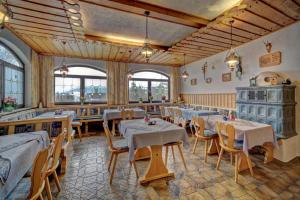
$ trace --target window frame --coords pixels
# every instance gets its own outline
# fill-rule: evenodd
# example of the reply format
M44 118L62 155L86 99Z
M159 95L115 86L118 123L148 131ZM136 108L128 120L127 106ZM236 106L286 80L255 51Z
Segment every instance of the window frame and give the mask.
M169 79L161 79L143 78L132 78L128 80L128 99L129 103L137 103L140 101L132 101L131 102L129 93L130 87L129 81L144 81L148 82L148 89L147 94L148 98L145 102L145 100L143 100L143 103L150 103L150 98L149 100L150 93L152 96L151 86L151 82L167 82L168 84L168 94L166 102L170 102L170 76L161 72L154 71L150 70L144 70L140 71L135 71L133 74L141 72L153 72L159 74L160 74L167 77ZM151 102L153 103L159 103L162 101L156 100L154 101Z
M79 78L80 80L80 96L84 96L85 90L85 80L86 78L91 79L95 79L106 80L106 84L107 82L107 76L99 76L81 75L66 75L65 78ZM55 69L53 73L54 75L54 97L54 104L57 105L79 105L81 104L80 100L79 102L56 102L55 97L55 77L64 77L60 74L55 74L55 71L57 71L60 69L58 68L56 69ZM106 74L107 74L105 71L94 67L81 65L71 65L67 67L69 68L74 67L82 67L89 68L100 71ZM106 104L107 102L107 98L106 101L94 101L90 102L85 101L84 104Z
M0 99L3 100L5 97L5 69L6 67L19 71L23 73L23 104L18 104L17 103L16 108L21 108L25 107L25 83L26 79L25 74L25 66L24 64L17 54L8 46L4 43L0 41L0 45L4 47L6 50L10 52L21 66L21 67L15 65L8 62L4 60L0 59L0 82L2 86L1 88L0 86ZM1 104L2 106L2 102L1 101Z

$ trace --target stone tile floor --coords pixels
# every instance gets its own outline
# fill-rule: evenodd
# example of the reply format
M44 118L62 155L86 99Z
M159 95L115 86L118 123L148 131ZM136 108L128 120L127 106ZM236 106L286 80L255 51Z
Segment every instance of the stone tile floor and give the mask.
M251 158L256 165L254 169L254 177L251 177L249 171L241 172L239 176L239 184L234 183L234 167L230 165L229 156L222 160L219 172L215 168L217 156L208 156L208 163L204 163L203 158L203 144L199 144L197 151L194 155L188 150L184 149L184 154L188 168L187 172L183 166L176 147L175 152L176 161L174 162L172 156L169 152L168 168L175 172L175 178L168 181L164 180L155 181L146 187L140 185L137 180L133 169L130 168L126 153L119 156L115 174L112 185L109 185L109 174L107 168L109 157L109 153L107 147L106 139L103 134L98 136L84 138L80 143L78 139L74 143L74 149L66 174L61 177L62 190L59 194L54 191L54 199L68 199L72 200L81 199L134 199L138 200L147 199L182 199L180 200L191 199L200 200L221 199L300 199L300 159L296 159L288 163L282 163L276 160L266 165L263 164L263 155L252 155ZM147 170L148 161L140 161L136 164L141 175ZM192 145L195 138L190 138ZM56 190L54 184L52 189Z

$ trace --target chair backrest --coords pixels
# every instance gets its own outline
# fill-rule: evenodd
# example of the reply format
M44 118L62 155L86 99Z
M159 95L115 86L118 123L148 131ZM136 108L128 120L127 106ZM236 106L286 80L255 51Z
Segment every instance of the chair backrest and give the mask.
M131 110L122 110L121 113L121 118L124 120L129 119L133 119L134 115L134 110L130 109Z
M168 112L171 118L174 118L174 108L168 107L167 108Z
M112 140L111 133L109 129L108 125L105 121L103 124L103 125L105 133L106 136L109 149L109 150L113 151L114 149Z
M197 135L202 136L204 136L205 124L205 122L203 118L195 116L193 116L192 119L192 124L194 127Z
M234 149L235 137L235 130L234 126L230 125L231 124L226 125L220 122L217 122L216 124L216 128L219 138L220 145L222 145L229 148ZM225 131L226 133L226 142L225 144L224 135L222 133L222 131Z
M31 183L30 193L29 194L28 199L32 198L39 193L44 183L45 176L48 165L48 159L49 151L49 147L44 149L40 150L36 156L34 161L32 170Z
M159 106L161 117L165 117L166 116L165 113L165 107L163 106Z
M49 170L55 170L57 167L59 163L59 160L62 148L63 142L65 138L66 134L66 130L65 129L62 133L57 136L53 142L54 146L51 157L51 164Z

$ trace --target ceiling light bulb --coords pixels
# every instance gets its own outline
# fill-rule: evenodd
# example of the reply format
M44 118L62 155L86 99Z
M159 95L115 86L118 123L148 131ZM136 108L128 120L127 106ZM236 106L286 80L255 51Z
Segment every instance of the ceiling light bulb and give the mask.
M72 8L68 8L68 11L75 14L76 13L78 13L77 10L76 10Z
M79 20L79 17L75 16L74 17L73 15L69 17L74 20Z
M80 26L80 24L76 22L71 23L75 26Z

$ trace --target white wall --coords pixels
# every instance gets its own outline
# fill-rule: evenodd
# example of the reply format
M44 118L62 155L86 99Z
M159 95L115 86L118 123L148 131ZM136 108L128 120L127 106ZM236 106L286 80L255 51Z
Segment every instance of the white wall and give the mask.
M15 35L12 33L7 29L2 29L4 30L0 30L0 41L2 42L12 50L20 59L23 62L25 69L25 107L30 107L31 105L31 96L26 94L30 94L31 92L31 48L27 45Z
M237 53L241 56L241 61L244 74L243 75L241 80L236 79L234 73L232 73L232 82L222 82L222 73L231 72L225 65L224 61L227 51L215 55L192 63L187 65L187 70L190 75L190 79L186 81L182 81L182 86L181 93L207 93L230 92L234 92L237 86L249 86L249 77L256 75L260 72L265 71L274 71L283 73L289 76L293 81L300 80L300 21L276 32L248 43L236 48ZM267 40L272 42L273 47L271 52L282 51L282 63L278 66L262 68L259 67L259 57L267 53L263 41ZM212 77L212 84L205 84L201 68L207 60L209 68L207 73L207 77ZM197 78L198 85L192 87L189 80L192 78ZM212 65L215 65L215 70L212 70ZM182 66L181 69L183 71Z
M222 82L222 74L230 71L225 65L224 61L227 51L215 55L208 58L197 61L187 65L187 70L190 75L189 81L182 81L181 93L192 94L210 93L229 92L235 92L235 87L240 86L249 86L249 78L263 71L275 71L290 78L297 87L296 90L296 102L298 102L296 109L296 130L298 135L287 140L280 147L280 149L275 151L275 157L283 161L288 161L296 156L300 156L300 21L278 31L238 47L236 50L241 57L242 68L244 73L241 80L237 79L234 73L232 73L232 82ZM263 42L267 40L273 44L272 52L281 51L282 53L282 63L277 66L262 68L259 67L259 57L267 53ZM207 73L207 77L212 77L213 80L211 84L205 84L201 68L207 60L209 68ZM198 85L194 86L190 85L190 78L197 78ZM212 65L215 65L215 70L212 70ZM184 68L182 66L181 71L183 72Z

